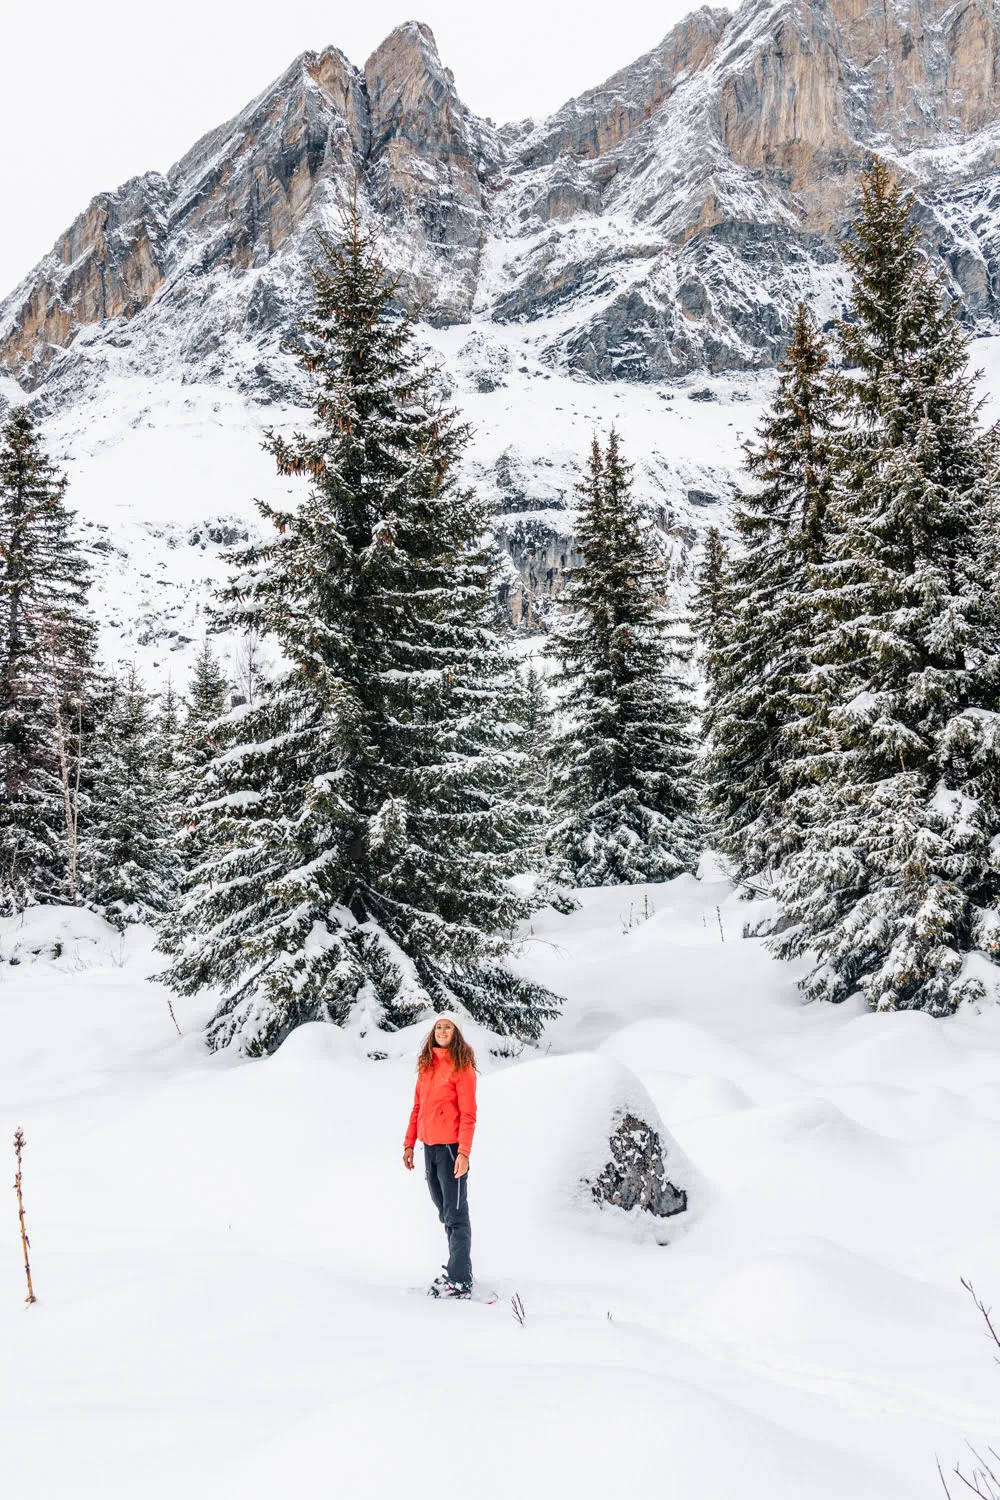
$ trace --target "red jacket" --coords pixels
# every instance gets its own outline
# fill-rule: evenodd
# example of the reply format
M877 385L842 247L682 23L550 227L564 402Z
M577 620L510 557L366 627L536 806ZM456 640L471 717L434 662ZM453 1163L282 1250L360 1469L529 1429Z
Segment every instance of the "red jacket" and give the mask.
M456 1072L448 1048L434 1048L434 1068L418 1073L413 1104L404 1143L405 1148L412 1147L418 1139L426 1145L440 1145L457 1143L461 1154L470 1155L476 1119L476 1073L472 1067Z

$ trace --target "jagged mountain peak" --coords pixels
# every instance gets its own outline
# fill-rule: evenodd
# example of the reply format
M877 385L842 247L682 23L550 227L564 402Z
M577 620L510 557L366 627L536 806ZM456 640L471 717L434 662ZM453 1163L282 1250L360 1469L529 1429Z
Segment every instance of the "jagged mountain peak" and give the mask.
M376 76L386 71L387 66L386 59L391 59L396 66L400 60L408 59L427 69L445 71L441 63L436 40L432 29L427 23L417 20L408 20L397 25L372 52L365 65L365 75L369 76L369 70Z

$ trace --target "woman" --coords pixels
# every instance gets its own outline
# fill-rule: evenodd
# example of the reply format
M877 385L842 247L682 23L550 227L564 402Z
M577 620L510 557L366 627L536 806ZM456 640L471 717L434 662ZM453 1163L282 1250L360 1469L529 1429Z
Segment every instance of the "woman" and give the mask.
M453 1014L439 1015L419 1054L415 1097L404 1142L403 1161L407 1170L414 1169L414 1145L418 1138L424 1145L426 1178L430 1194L448 1236L449 1261L429 1289L430 1296L467 1299L472 1292L471 1243L467 1179L476 1115L476 1073L474 1051L464 1039Z

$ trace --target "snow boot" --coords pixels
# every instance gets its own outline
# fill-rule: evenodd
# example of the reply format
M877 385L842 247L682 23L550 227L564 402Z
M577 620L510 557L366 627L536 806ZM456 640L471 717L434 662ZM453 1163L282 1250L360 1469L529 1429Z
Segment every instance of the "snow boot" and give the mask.
M459 1299L466 1300L471 1297L472 1289L471 1284L445 1279L443 1287L437 1294L441 1297L454 1300Z

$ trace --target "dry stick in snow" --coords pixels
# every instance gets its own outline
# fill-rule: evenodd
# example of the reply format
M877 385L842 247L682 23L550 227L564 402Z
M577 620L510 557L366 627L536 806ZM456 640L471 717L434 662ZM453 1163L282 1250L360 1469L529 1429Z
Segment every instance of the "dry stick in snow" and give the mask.
M968 1474L957 1464L953 1472L964 1487L963 1492L970 1493L980 1500L1000 1500L1000 1463L995 1450L989 1449L991 1459L984 1459L982 1455L970 1446L970 1451L977 1466ZM952 1493L939 1462L937 1467L943 1488L948 1500L952 1500Z
M990 1337L995 1345L1000 1349L1000 1335L994 1325L991 1312L977 1295L971 1282L962 1276L961 1284L972 1298L986 1325ZM1000 1358L994 1356L996 1362L1000 1364Z
M183 1035L182 1031L180 1027L173 1009L172 1001L168 996L167 1002L170 1015L179 1036Z
M26 1302L30 1304L37 1301L33 1291L29 1254L29 1241L26 1229L22 1190L22 1151L25 1143L23 1131L19 1126L15 1133L14 1142L17 1164L17 1170L14 1185L17 1197L20 1228L28 1293Z
M967 1473L959 1463L952 1471L963 1487L965 1492L970 1493L980 1500L1000 1500L1000 1456L994 1448L988 1448L986 1457L969 1444L969 1450L976 1465ZM961 1284L971 1297L983 1319L993 1344L1000 1350L1000 1333L994 1323L991 1311L977 1295L971 1282L962 1276ZM939 1462L938 1471L945 1494L950 1497L952 1493ZM994 1356L995 1362L1000 1363L1000 1358Z
M724 933L720 907L716 904L716 909L721 941L724 942Z

